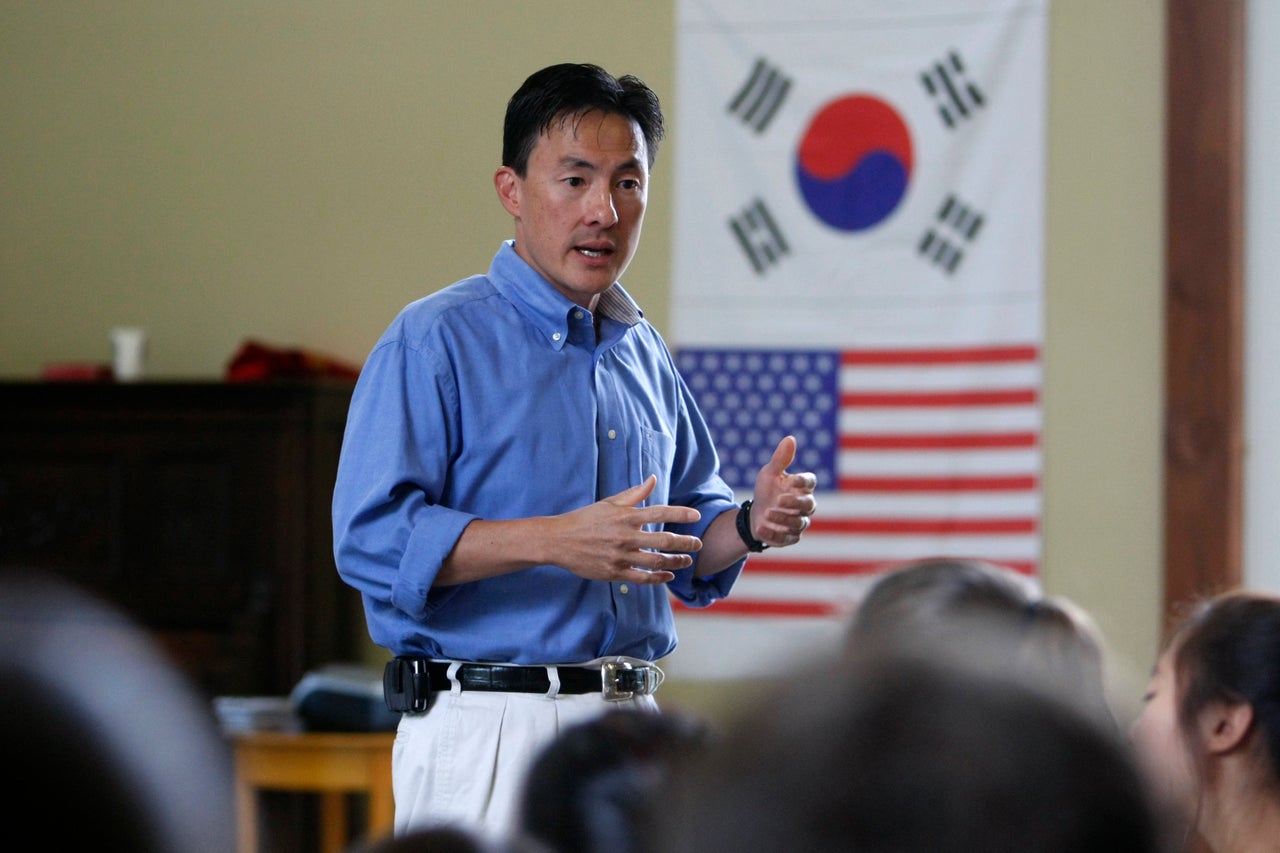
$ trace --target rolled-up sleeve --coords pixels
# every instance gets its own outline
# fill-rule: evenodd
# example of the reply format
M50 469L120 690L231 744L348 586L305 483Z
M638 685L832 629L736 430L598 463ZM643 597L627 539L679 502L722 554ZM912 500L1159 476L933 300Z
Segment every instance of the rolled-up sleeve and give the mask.
M411 617L421 618L426 610L428 593L444 561L468 524L476 517L437 504L448 465L454 390L447 372L437 369L433 355L415 351L388 333L370 354L353 393L334 491L333 514L335 561L344 580L367 596L393 606Z

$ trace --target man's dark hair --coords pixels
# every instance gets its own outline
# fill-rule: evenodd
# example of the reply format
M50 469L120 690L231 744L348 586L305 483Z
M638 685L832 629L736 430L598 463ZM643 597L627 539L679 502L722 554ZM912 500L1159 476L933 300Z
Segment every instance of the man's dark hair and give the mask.
M547 67L529 76L508 102L504 125L502 164L511 168L521 177L525 176L529 157L540 135L548 131L557 120L579 119L586 114L595 111L623 116L638 123L646 142L648 166L652 168L659 143L664 134L664 121L658 97L642 80L629 74L616 78L598 65L584 63L564 63Z

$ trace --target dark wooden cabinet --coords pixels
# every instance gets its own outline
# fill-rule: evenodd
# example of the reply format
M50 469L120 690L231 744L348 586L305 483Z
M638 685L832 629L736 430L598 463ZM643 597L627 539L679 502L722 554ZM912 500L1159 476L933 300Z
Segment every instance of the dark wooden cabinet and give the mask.
M118 605L151 631L209 695L282 695L310 669L332 661L358 660L365 632L358 594L340 581L333 561L330 504L351 386L344 382L223 383L219 382L166 382L114 383L0 382L0 571L55 571Z

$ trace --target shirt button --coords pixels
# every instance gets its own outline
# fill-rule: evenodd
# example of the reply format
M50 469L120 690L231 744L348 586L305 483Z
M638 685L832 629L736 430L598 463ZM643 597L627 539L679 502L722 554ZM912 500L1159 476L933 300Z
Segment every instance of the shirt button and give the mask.
M629 586L626 584L621 584L619 588L620 592L624 595L628 594L629 590Z
M562 336L560 332L557 332L553 333L552 337L554 341L558 341L560 340Z
M582 311L579 310L574 312L574 318L580 320L582 319L584 315Z
M609 439L616 439L616 430L610 429L607 434Z

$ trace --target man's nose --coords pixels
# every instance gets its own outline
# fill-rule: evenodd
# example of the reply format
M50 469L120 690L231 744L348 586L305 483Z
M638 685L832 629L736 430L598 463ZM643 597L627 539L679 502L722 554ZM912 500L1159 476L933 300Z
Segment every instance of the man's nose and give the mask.
M607 188L603 188L594 191L588 196L586 218L588 224L600 227L610 227L618 221L618 217L611 191Z

